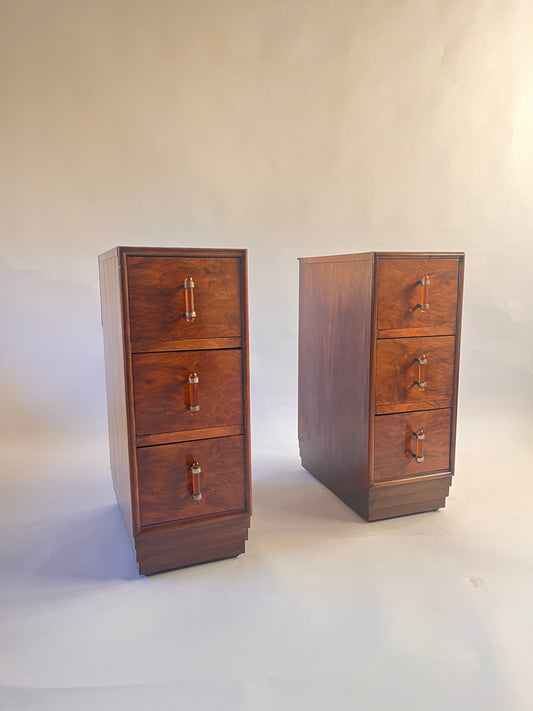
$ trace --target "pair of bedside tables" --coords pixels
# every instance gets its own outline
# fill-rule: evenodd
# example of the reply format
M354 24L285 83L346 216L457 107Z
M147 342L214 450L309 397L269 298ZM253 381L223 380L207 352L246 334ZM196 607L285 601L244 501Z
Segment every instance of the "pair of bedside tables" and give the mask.
M112 478L117 498L142 575L233 556L244 552L251 512L247 279L246 250L228 250L117 247L99 257ZM460 253L369 253L300 259L299 368L299 440L302 465L365 519L372 520L443 508L453 475L464 254Z

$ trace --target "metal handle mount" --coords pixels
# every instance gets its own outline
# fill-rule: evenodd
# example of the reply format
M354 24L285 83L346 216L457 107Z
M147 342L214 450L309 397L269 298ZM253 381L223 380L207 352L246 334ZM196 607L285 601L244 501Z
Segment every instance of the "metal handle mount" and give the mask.
M429 310L430 307L429 302L429 295L430 275L426 274L417 284L421 287L420 296L420 302L416 305L415 309L419 309L422 313Z
M191 496L194 501L198 501L202 500L203 496L201 489L200 476L202 470L200 464L196 461L191 465L192 481L192 492Z
M185 313L184 315L187 322L193 322L197 315L195 311L194 300L194 289L195 285L192 277L187 277L183 282L185 297Z
M199 401L199 378L196 372L191 372L188 377L189 389L189 411L193 413L199 412L200 408Z
M418 378L414 383L421 389L425 389L427 386L426 372L427 358L426 354L422 354L417 357L416 361L418 364Z
M418 464L424 462L424 446L425 434L423 429L420 429L415 432L414 431L412 436L416 438L416 450L412 455L415 459Z

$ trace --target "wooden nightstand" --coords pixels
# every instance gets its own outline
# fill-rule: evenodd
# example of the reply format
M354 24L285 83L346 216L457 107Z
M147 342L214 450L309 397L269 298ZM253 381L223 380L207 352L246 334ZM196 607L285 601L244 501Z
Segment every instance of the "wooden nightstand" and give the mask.
M454 470L455 440L464 253L366 253L360 254L300 259L299 364L299 440L302 465L365 519L373 520L443 508Z
M246 250L179 249L119 247L99 256L112 477L117 498L137 559L140 573L145 574L238 555L244 551L251 514L247 289Z

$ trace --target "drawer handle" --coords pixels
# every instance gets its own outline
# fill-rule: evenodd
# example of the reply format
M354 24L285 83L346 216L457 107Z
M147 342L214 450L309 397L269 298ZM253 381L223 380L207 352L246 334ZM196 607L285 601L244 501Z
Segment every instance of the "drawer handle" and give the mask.
M199 412L200 408L199 403L199 378L196 372L191 372L188 377L189 387L189 408L190 412L194 413Z
M418 356L416 361L418 364L418 380L415 381L415 383L420 389L424 389L427 387L426 374L427 357L424 353Z
M416 439L416 452L412 455L415 459L418 464L424 462L424 452L423 454L424 446L425 434L423 429L420 429L413 433L413 435Z
M185 318L187 322L192 322L196 317L194 302L194 287L195 285L192 277L187 277L184 281L185 305Z
M192 498L194 501L198 501L202 500L203 494L202 496L200 480L201 468L198 462L195 461L191 466L192 480Z
M422 313L430 309L429 300L429 295L430 275L426 274L423 279L418 282L421 288L420 299L420 303L416 305L415 309L419 308Z

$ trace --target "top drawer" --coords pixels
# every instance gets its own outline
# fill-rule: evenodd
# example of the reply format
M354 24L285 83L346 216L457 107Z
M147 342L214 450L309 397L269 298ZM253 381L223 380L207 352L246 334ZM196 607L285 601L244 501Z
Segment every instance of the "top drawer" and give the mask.
M159 350L153 342L161 342L161 348L176 347L172 341L222 338L241 339L241 262L239 258L224 257L127 256L127 277L131 338L133 350ZM191 304L196 315L191 319L186 317L187 308L192 311ZM189 287L184 286L188 279Z
M378 338L422 335L454 335L456 330L459 267L459 258L428 258L396 257L392 258L380 258L378 265L378 285L377 320ZM423 281L429 282L424 286Z

